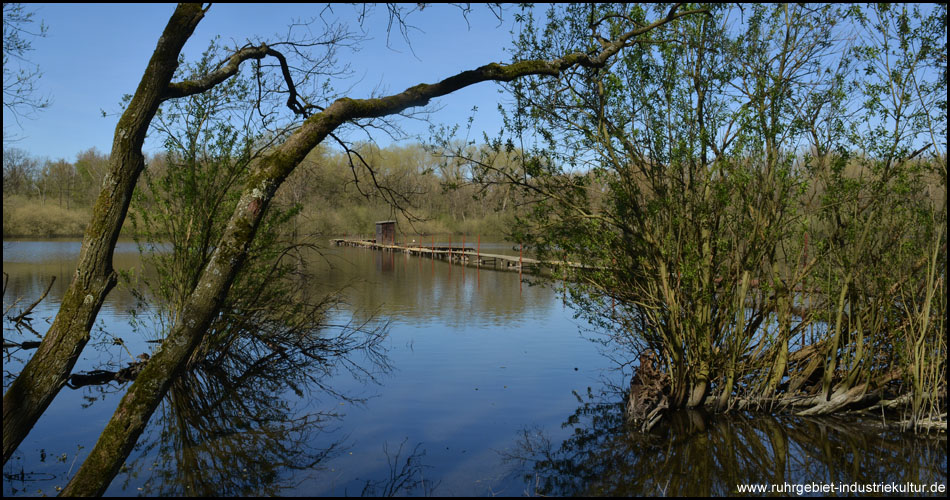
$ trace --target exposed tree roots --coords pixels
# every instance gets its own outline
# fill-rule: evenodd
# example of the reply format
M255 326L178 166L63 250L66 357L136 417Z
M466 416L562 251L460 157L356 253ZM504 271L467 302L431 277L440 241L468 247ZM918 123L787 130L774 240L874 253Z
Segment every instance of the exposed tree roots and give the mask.
M730 399L726 410L778 412L789 412L802 417L843 414L879 417L885 427L918 432L947 432L946 389L942 388L933 398L924 398L927 408L941 408L938 413L914 418L909 409L913 397L901 383L901 371L895 370L882 374L872 380L848 386L846 377L839 377L826 399L821 392L821 363L807 362L796 380L782 384L775 394L755 396L735 396ZM624 411L626 423L642 432L649 432L669 412L676 409L671 406L669 397L671 389L669 376L664 372L653 353L640 355L639 366L632 377ZM710 412L720 412L719 395L712 391L702 406ZM798 390L788 391L793 386Z
M627 423L640 428L641 432L649 432L662 418L664 413L669 407L669 377L661 369L654 353L650 352L641 355L639 367L632 378L625 408L625 418Z

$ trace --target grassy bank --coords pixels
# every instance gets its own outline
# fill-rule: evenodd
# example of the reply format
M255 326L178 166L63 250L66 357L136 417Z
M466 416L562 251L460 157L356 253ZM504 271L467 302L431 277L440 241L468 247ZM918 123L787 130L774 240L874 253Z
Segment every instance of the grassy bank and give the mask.
M60 207L56 201L44 202L38 199L15 195L3 197L3 238L29 238L82 237L91 216L91 207L85 206ZM347 234L371 234L375 229L375 222L394 218L385 207L374 207L365 205L345 208L322 209L312 206L304 205L302 212L287 226L286 231L295 231L298 236L320 237ZM456 220L447 215L421 216L424 220L416 220L411 223L401 213L397 217L400 235L467 234L495 237L503 237L507 228L511 226L513 215L495 212L481 217L469 217L464 220ZM122 237L133 237L132 227L128 222L123 226Z
M83 236L92 214L92 206L79 206L61 207L56 201L48 201L16 195L10 195L3 198L2 234L4 238L40 238L79 237ZM121 233L121 237L131 237L133 233L130 224L126 220Z
M4 196L2 224L3 237L77 237L82 236L91 216L91 207L62 207L56 202L43 202L37 199L31 199L21 196Z

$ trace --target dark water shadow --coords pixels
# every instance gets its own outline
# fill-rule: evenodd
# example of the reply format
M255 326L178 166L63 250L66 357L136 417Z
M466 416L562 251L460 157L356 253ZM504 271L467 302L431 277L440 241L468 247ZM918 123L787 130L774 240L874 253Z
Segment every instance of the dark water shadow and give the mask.
M310 446L316 434L331 430L339 415L329 412L299 413L287 399L276 396L285 390L277 380L283 376L234 376L223 369L191 371L177 380L159 410L154 415L149 434L140 439L139 456L123 468L112 487L149 496L226 496L277 495L284 487L288 471L316 469L322 461L340 452L342 440L321 449ZM139 476L147 478L139 485Z
M332 336L312 332L312 339L295 343L284 343L276 348L265 339L254 339L220 357L201 363L175 380L160 408L153 416L149 431L138 442L139 457L127 464L111 487L151 496L270 496L297 487L296 473L322 469L321 464L344 451L347 437L341 435L328 444L317 436L337 433L342 414L332 410L340 400L355 405L364 401L337 391L326 383L338 371L349 371L352 376L371 383L373 371L389 371L388 359L379 342L385 338L385 325L366 330L364 324ZM140 485L139 475L147 477Z
M930 485L947 485L947 444L945 435L925 437L883 430L877 422L843 418L778 417L746 414L710 415L694 411L677 412L649 434L628 431L623 425L622 404L589 394L585 401L579 396L580 407L561 425L572 433L559 444L538 430L524 430L511 452L502 455L513 467L513 474L521 477L527 495L563 496L720 496L740 494L736 485L761 484L776 485L833 484L837 485L912 484L925 487L923 494L930 495ZM794 489L772 494L795 495Z
M252 496L277 495L300 486L298 477L323 468L321 464L345 451L347 436L340 435L339 426L343 415L336 410L341 400L353 406L365 400L336 390L331 382L342 372L370 386L375 382L374 375L391 371L386 350L380 343L386 338L387 324L366 322L288 332L295 334L278 345L274 337L243 336L235 342L240 346L199 362L175 379L159 408L149 417L149 425L118 474L113 478L107 494L133 494L153 496ZM63 488L88 453L81 444L74 454L48 458L42 449L38 460L27 450L19 450L16 462L4 467L4 490L10 494L53 493ZM127 385L114 383L86 388L97 396L83 395L85 408L90 400L124 391ZM54 458L61 465L49 467Z

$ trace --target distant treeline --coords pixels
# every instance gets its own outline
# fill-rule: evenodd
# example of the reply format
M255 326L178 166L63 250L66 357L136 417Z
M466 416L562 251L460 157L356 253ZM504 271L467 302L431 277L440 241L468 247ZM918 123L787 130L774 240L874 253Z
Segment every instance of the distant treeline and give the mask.
M320 149L314 150L280 190L277 205L286 208L299 204L300 211L289 223L286 230L300 237L372 233L375 221L397 219L402 234L437 234L456 233L502 236L523 203L516 190L502 186L474 186L463 170L429 152L419 144L379 148L373 145L356 146L350 153ZM109 169L109 156L93 148L79 153L74 161L42 159L16 148L5 148L3 152L3 237L37 237L82 236L91 214L91 209ZM161 177L166 167L165 153L149 156L146 167L154 177ZM125 232L131 237L132 225L126 224Z
M99 192L104 177L108 171L108 157L93 148L79 153L73 163L62 159L55 160L37 158L18 148L3 148L3 236L45 237L56 236L81 236L90 218L91 208Z

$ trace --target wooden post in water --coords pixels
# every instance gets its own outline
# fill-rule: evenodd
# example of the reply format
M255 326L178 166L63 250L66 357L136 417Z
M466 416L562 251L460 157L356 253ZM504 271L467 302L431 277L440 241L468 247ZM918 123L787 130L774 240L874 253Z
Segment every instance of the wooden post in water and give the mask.
M519 295L523 289L522 279L523 263L523 243L519 243Z

